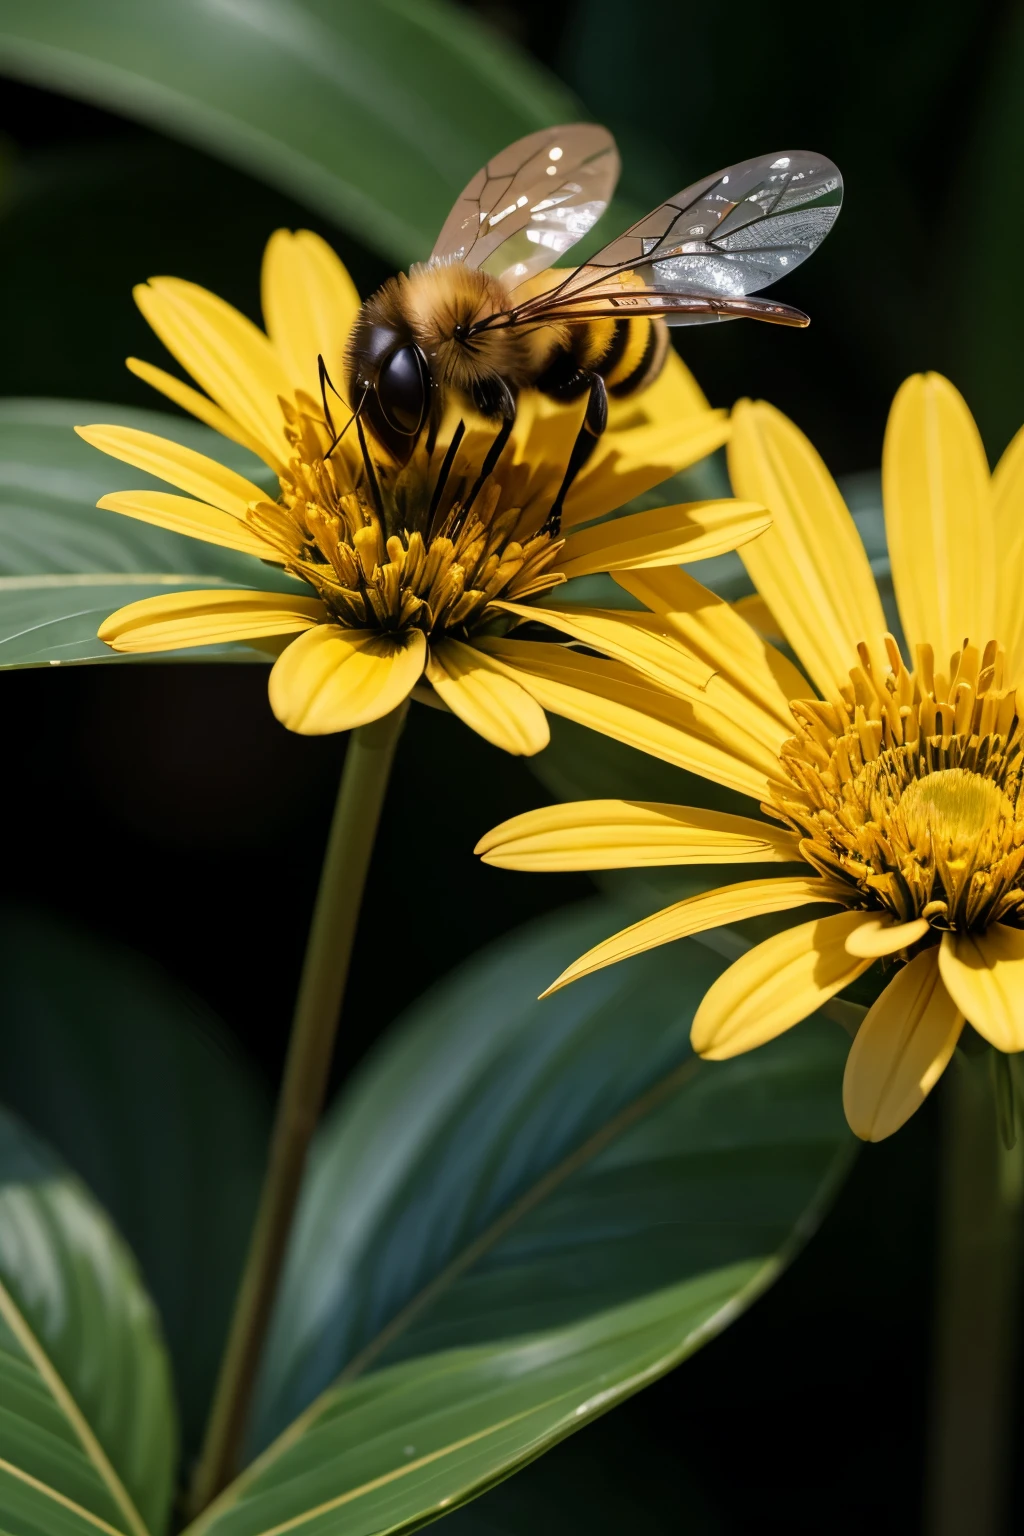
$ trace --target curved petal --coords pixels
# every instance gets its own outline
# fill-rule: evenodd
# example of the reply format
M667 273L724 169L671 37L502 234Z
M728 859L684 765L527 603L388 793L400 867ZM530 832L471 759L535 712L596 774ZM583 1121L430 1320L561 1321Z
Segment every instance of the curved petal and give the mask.
M1024 1050L1024 931L997 923L980 933L944 934L939 955L939 964L942 980L957 1006L977 1031L999 1050L1010 1053Z
M813 688L792 663L752 628L733 606L707 589L685 571L675 569L615 573L615 582L661 617L694 656L699 657L715 674L714 683L728 686L746 716L759 718L759 725L749 727L776 752L795 729L791 700L813 697Z
M916 943L927 934L930 924L926 918L920 918L904 923L897 923L893 918L873 914L870 921L866 922L852 933L847 943L848 953L864 958L877 958L896 953Z
M761 801L767 797L769 782L783 782L777 758L720 712L656 687L624 664L577 653L559 645L502 638L485 638L478 643L548 710Z
M245 521L248 504L266 501L266 493L251 481L202 454L151 433L114 425L89 425L74 428L78 436L104 453L167 482L190 495L219 508L233 517Z
M496 601L493 606L529 622L543 623L586 645L628 665L670 691L678 690L688 697L703 692L713 675L713 670L692 657L676 637L650 625L649 616L633 614L622 610L591 609L578 605L562 607Z
M874 962L849 955L845 944L855 929L869 919L869 914L854 911L812 920L767 939L737 960L708 990L697 1011L691 1030L691 1045L701 1056L716 1060L729 1058L769 1041L809 1015L864 972Z
M330 734L355 728L390 713L406 699L423 673L427 649L424 633L416 628L387 636L374 631L346 630L329 623L316 626L287 647L273 667L269 683L270 704L278 721L294 732L310 735Z
M997 548L999 552L996 574L996 608L995 635L1005 647L1008 677L1019 678L1024 674L1024 606L1019 599L1024 582L1024 428L1021 428L1003 453L993 474L992 483L993 518Z
M159 277L134 289L139 309L164 344L207 394L261 445L261 455L271 455L271 462L286 461L291 451L284 433L284 422L278 397L290 398L295 390L271 342L260 330L234 308L197 285L175 278Z
M950 1060L965 1021L940 977L938 946L919 953L897 973L867 1013L853 1041L846 1064L843 1087L844 1110L852 1130L864 1141L880 1141L899 1129L922 1104Z
M835 887L817 876L745 881L699 894L676 903L630 926L593 948L568 967L542 995L547 996L571 982L602 968L660 945L722 925L807 904L838 901L840 896Z
M991 488L986 457L978 430L963 398L950 382L934 372L908 377L895 396L886 428L882 465L884 511L893 582L904 630L910 645L931 643L940 669L968 638L981 647L991 638L995 616L995 551Z
M773 516L773 529L740 553L750 575L812 679L827 696L834 697L849 680L849 669L857 664L857 643L865 641L886 668L883 638L888 628L870 565L854 523L829 472L811 443L784 415L765 402L740 401L733 412L733 429L728 451L730 477L736 494L762 502Z
M626 516L568 535L559 557L559 567L567 579L601 572L676 565L718 556L758 537L771 526L771 517L760 504L732 499L718 499L655 509Z
M628 433L606 434L573 484L565 503L562 522L566 530L615 510L718 449L729 437L730 423L725 410L709 410L681 420L636 427Z
M248 449L258 457L267 458L267 449L228 414L207 397L164 370L137 358L129 357L126 361L127 369L180 407L220 434ZM279 463L276 453L271 460L274 467Z
M514 755L533 755L548 746L550 734L544 711L531 695L483 653L468 645L450 639L431 646L426 669L426 677L444 703L472 729L494 745Z
M148 653L294 633L318 624L326 611L320 599L235 589L179 591L140 600L115 611L101 625L97 636L117 652Z
M344 265L327 242L311 231L278 229L269 239L264 255L261 278L262 307L267 331L295 388L301 387L315 400L321 399L317 357L322 354L334 383L344 391L344 357L348 335L361 306L358 292Z
M798 837L781 826L723 812L672 805L608 799L552 805L511 818L488 832L473 850L488 864L522 870L581 870L723 863L798 862L800 858Z
M237 550L265 560L280 563L283 557L243 521L216 507L170 493L151 491L111 493L101 498L97 506L216 545Z

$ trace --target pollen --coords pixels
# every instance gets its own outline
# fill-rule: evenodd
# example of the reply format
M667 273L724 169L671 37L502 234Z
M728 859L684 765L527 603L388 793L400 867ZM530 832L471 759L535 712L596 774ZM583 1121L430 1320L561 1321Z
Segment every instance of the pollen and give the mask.
M465 434L471 451L446 463L437 447L431 455L420 446L406 466L394 472L378 465L371 486L364 469L353 473L350 457L325 455L330 443L323 419L311 404L305 411L301 395L298 407L282 400L293 455L281 480L280 499L251 507L247 517L256 531L282 554L286 571L310 584L342 627L394 632L415 626L436 639L446 633L467 639L498 613L489 609L496 600L525 601L565 581L555 566L562 543L544 528L551 497L538 496L526 471L507 454L483 477L482 452L473 456L474 441L488 445L494 434Z
M980 649L966 642L944 673L936 671L932 647L918 646L914 671L908 670L893 637L886 637L887 671L874 668L867 645L858 647L860 662L838 700L793 703L797 731L782 749L781 762L788 785L775 787L765 810L786 822L801 837L800 853L820 873L846 886L852 907L879 908L904 923L923 916L939 930L970 931L997 921L1024 924L1024 800L1021 793L1024 738L1015 689L1003 685L1003 654L995 641Z

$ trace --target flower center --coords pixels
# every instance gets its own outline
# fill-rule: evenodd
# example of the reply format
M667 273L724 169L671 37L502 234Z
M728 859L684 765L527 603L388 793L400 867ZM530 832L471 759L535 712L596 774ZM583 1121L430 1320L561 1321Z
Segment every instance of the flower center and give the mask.
M376 465L371 483L360 453L346 442L324 459L331 437L320 417L281 401L294 454L282 479L280 499L249 510L249 521L283 555L286 570L310 584L342 627L393 632L415 626L430 634L452 633L466 637L498 615L489 605L499 599L522 602L564 581L556 565L561 544L544 527L550 503L524 466L513 463L511 451L482 479L483 461L494 434L460 433L451 454L419 446L408 464L398 470ZM559 475L553 466L541 490Z
M847 887L851 906L880 907L903 922L923 916L942 929L973 930L1001 920L1024 923L1024 795L1021 790L1024 729L1018 716L1015 690L1002 687L1002 652L993 641L982 652L969 644L952 659L949 674L936 673L931 647L918 647L916 671L909 672L891 635L886 641L889 668L883 672L864 646L840 700L793 703L798 733L783 747L780 759L787 784L774 786L766 810L788 823L801 837L801 853L821 874Z
M990 831L1014 816L1014 808L999 785L977 773L952 767L913 781L905 791L897 805L894 818L902 822L909 843L925 857L936 848L947 858L962 859Z

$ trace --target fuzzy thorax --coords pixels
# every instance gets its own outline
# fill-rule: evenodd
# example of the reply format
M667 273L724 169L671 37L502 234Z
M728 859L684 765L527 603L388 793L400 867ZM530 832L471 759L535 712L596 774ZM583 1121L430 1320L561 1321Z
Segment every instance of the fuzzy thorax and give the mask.
M470 465L453 474L436 507L426 452L420 447L409 464L393 475L381 472L378 487L383 509L379 511L361 475L353 475L343 454L322 458L329 434L314 410L301 411L282 401L294 454L281 484L280 500L251 508L248 515L255 530L282 554L285 570L310 584L342 627L388 632L415 626L436 637L449 632L466 639L486 621L499 615L489 607L497 599L524 601L564 581L556 562L562 543L541 528L544 513L523 508L522 475L513 464L502 464L502 478L492 475L466 509L477 467Z
M452 389L468 395L479 383L500 378L513 387L524 387L537 377L563 338L564 328L499 326L469 334L474 325L491 316L507 312L513 303L509 291L499 279L459 262L414 265L408 276L401 274L388 280L365 304L357 328L381 326L419 345L427 359L435 382L442 390Z
M886 641L890 667L883 677L873 668L867 646L858 647L861 659L839 701L794 703L797 733L783 748L781 761L791 787L774 789L767 810L789 824L801 838L801 853L821 874L847 887L852 905L881 908L902 922L924 916L936 928L964 931L1024 918L1024 803L1021 792L1023 734L1015 690L1002 685L1002 650L992 641L982 651L969 643L952 659L948 675L936 673L931 646L918 646L916 671L909 672L891 635Z

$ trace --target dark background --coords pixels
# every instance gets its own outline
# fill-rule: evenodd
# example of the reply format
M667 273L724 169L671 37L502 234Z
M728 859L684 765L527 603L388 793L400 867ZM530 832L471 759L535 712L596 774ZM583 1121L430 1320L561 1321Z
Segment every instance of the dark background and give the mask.
M984 3L941 17L921 0L896 5L693 8L651 0L640 9L615 0L532 0L528 5L476 7L561 75L621 140L628 196L646 205L719 166L771 148L809 147L831 154L847 177L847 206L831 240L781 295L814 315L808 334L737 324L687 336L687 357L714 404L766 394L808 430L837 474L876 466L889 399L907 372L931 366L947 372L968 396L994 458L1024 418L1021 164L1024 160L1024 16L1008 3ZM272 720L262 668L147 665L10 673L4 680L3 804L7 807L0 898L56 911L89 932L133 944L206 998L272 1087L278 1073L325 830L345 745L290 736ZM649 1530L850 1532L918 1529L927 1392L938 1107L930 1104L895 1140L864 1152L819 1235L768 1297L695 1359L523 1475L597 1478ZM163 270L201 281L256 316L260 250L277 225L317 227L338 246L364 292L387 274L380 260L284 197L209 158L104 113L31 88L0 83L0 394L44 394L158 405L122 367L126 353L162 359L130 300L131 283ZM448 717L415 707L399 755L360 932L334 1073L339 1083L391 1019L434 978L512 925L587 892L584 878L510 875L478 865L468 851L481 830L546 798L526 766L494 752ZM395 915L402 917L402 963L382 938Z

